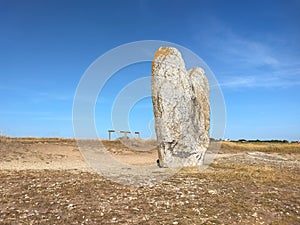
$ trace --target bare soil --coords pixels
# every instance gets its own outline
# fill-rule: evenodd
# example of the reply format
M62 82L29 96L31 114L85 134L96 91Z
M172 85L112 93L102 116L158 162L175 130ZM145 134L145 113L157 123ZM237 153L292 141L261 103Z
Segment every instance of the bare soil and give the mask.
M263 143L259 146L246 143L238 143L224 142L216 160L206 170L200 171L195 168L186 168L168 179L151 187L147 186L137 187L122 185L108 180L93 171L83 159L75 141L70 139L37 139L31 138L15 139L1 137L0 144L0 224L184 224L188 225L193 224L300 224L300 144L275 144ZM135 165L145 165L153 163L157 157L156 149L149 151L134 151L117 141L103 143L118 160Z

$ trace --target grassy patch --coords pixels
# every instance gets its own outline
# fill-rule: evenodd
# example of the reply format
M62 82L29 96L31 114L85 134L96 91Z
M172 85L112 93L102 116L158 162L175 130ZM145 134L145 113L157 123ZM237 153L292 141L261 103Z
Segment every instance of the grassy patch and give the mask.
M251 143L243 142L222 142L220 153L236 153L241 152L258 151L268 153L290 154L300 154L300 144L296 143L273 143L265 142Z

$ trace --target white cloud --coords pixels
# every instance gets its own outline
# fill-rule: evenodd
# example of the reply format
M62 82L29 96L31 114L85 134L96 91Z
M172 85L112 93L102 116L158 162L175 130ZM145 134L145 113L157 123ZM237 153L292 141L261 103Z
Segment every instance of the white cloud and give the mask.
M210 53L215 55L218 60L227 63L234 64L238 67L245 66L253 67L264 66L277 66L280 62L280 61L269 46L263 43L242 37L232 32L233 31L225 30L227 31L216 33L211 33L207 39L209 43L208 49Z
M293 70L289 69L290 70L280 70L272 72L273 73L254 75L243 75L223 76L220 81L220 86L223 88L235 88L233 89L242 88L287 88L291 87L300 86L300 69L297 68ZM289 72L294 71L294 74Z
M22 86L18 86L0 85L0 91L6 92L5 93L5 95L8 96L11 94L14 95L18 95L23 99L29 100L35 103L45 102L50 101L69 101L73 99L73 93L69 93L58 91L51 90L47 92L38 90L31 89L27 87Z
M219 80L221 87L228 88L254 88L258 87L267 88L284 88L300 85L300 72L299 53L291 47L286 39L278 39L278 37L263 37L261 32L260 37L254 33L246 36L231 29L215 18L211 18L205 27L195 36L198 45L205 50L214 62L219 72L216 74Z

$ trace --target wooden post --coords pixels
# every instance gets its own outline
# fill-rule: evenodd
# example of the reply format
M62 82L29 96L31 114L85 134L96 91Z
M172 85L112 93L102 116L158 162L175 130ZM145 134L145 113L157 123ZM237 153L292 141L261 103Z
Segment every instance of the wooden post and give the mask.
M113 130L108 130L108 139L111 140L111 132L116 132Z
M138 135L138 139L140 139L140 132L135 132L133 133Z
M131 134L136 134L138 135L138 139L140 139L140 132L132 132L128 131L116 130L108 130L108 139L111 140L111 133L113 132L122 133L124 137L129 137L126 135Z

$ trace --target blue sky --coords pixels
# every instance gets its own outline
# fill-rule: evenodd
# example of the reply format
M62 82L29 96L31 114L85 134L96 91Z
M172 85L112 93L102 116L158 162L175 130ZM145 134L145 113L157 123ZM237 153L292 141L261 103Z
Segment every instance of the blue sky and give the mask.
M0 92L1 96L0 119L0 130L2 134L13 136L54 136L73 137L72 118L72 104L77 85L89 65L100 56L111 49L125 43L142 40L160 40L173 42L188 48L200 56L208 65L214 73L222 88L226 106L226 123L225 138L236 139L282 139L295 140L300 139L300 106L299 102L300 90L300 1L295 0L269 1L163 1L130 0L126 1L119 0L105 1L30 1L0 0ZM98 100L96 111L96 120L99 137L106 137L106 131L111 128L110 121L110 109L115 95L129 82L148 73L149 64L126 68L111 79L103 94ZM149 137L149 123L153 116L150 99L144 99L132 111L130 128L142 132L143 137Z

